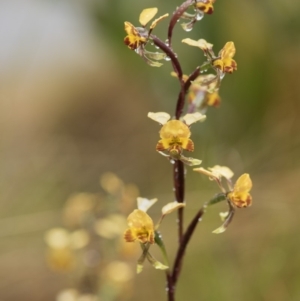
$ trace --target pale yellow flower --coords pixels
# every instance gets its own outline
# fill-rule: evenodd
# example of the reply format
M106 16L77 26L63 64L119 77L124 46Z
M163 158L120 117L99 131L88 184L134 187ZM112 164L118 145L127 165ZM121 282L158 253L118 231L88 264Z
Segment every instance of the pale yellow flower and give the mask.
M250 177L249 174L243 174L243 175L239 177L234 186L233 191L229 192L227 196L234 205L239 208L247 207L252 205L252 197L249 193L252 187L252 182Z
M153 221L149 215L145 212L139 209L135 209L128 217L127 219L129 228L125 231L124 235L124 239L128 242L131 242L138 241L142 243L149 243L153 244L154 242L154 228Z
M194 149L194 142L190 139L191 133L189 126L193 123L204 120L207 117L198 112L191 114L187 114L180 120L170 120L170 115L166 113L162 112L154 113L148 113L148 117L158 122L163 125L159 133L161 140L159 140L156 146L156 151L167 151L174 156L182 153L182 150L193 151Z
M233 71L237 70L237 65L236 61L232 59L235 54L236 51L235 46L233 42L227 42L223 48L219 53L219 58L213 61L213 66L214 66L219 69L223 72L228 73L233 73Z
M138 49L141 45L145 45L147 42L149 38L149 36L151 32L156 26L159 22L169 16L166 14L154 20L150 26L150 30L149 31L145 29L145 27L150 20L153 19L157 12L157 8L147 8L142 11L139 17L139 21L142 26L143 27L136 27L132 24L129 22L124 22L127 35L124 39L124 43L131 49L134 50Z
M141 45L146 43L148 38L147 39L148 34L144 35L142 35L143 33L137 29L134 25L129 22L125 21L127 22L124 22L125 28L127 35L124 39L124 43L131 49L134 50L140 47Z

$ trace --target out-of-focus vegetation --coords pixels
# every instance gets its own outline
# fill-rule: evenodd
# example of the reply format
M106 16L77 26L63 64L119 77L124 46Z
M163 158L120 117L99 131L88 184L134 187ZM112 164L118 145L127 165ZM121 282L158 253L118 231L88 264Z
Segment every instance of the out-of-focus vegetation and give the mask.
M154 151L159 129L146 116L149 111L166 111L173 114L178 88L176 80L170 76L171 67L167 61L162 68L151 68L123 44L125 20L135 23L142 8L158 6L160 13L171 12L181 1L119 1L99 0L77 1L27 1L5 0L0 3L0 163L0 300L11 301L20 299L24 301L55 300L58 291L74 286L74 276L70 273L54 274L47 266L44 233L54 227L64 227L62 214L67 200L76 193L99 194L99 176L107 171L115 172L127 183L136 183L141 195L149 198L158 197L161 206L173 200L171 165ZM238 71L226 77L221 90L222 103L220 108L208 110L206 123L193 126L192 135L195 146L195 158L202 158L204 168L217 164L230 166L238 174L249 172L253 181L253 207L246 211L240 210L227 231L219 236L210 233L218 225L218 207L208 211L198 229L188 250L178 290L178 300L192 300L295 301L300 299L300 257L298 237L299 227L300 131L299 110L300 96L299 74L300 66L300 2L292 0L241 1L235 0L222 1L216 0L214 15L207 16L188 34L178 27L174 35L174 49L183 63L184 73L188 74L197 63L203 61L202 52L179 42L185 37L206 39L219 49L228 41L234 41L237 51ZM143 273L136 278L131 300L165 300L163 273L146 266ZM189 171L187 175L187 213L191 218L196 210L216 192L216 187L198 174ZM174 217L169 216L161 227L162 234L171 232L175 226ZM170 255L177 238L165 235ZM158 35L165 36L167 27L162 23L155 28ZM159 206L151 213L159 215Z

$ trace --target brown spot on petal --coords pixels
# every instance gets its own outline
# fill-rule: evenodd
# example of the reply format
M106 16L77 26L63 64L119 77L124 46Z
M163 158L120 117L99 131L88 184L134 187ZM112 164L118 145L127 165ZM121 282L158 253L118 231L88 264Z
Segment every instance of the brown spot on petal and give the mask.
M124 238L126 242L133 242L137 239L133 236L132 231L131 229L127 229L124 234Z
M190 139L188 139L186 146L183 148L186 150L192 152L194 151L194 144L192 140Z
M156 147L156 151L162 151L166 150L166 149L163 144L161 139L157 144Z

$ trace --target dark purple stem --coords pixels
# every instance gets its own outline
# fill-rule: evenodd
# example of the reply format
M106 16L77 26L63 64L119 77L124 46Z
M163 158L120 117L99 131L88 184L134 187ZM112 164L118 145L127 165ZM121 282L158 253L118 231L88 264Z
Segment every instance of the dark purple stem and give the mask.
M190 5L195 1L191 0L187 0L181 5L177 8L172 17L169 24L168 31L168 43L171 48L172 42L172 38L173 30L177 22Z
M184 203L185 184L184 173L184 165L181 161L177 160L176 160L174 164L174 184L176 201L179 203ZM178 236L179 244L181 243L183 232L183 208L178 209Z
M184 256L186 248L195 229L200 219L204 213L204 208L202 207L197 213L196 215L191 222L182 238L181 243L177 252L174 264L172 275L172 282L173 286L175 286L179 275L181 270L182 263Z
M151 39L152 39L154 44L158 47L170 58L173 65L174 70L176 73L180 81L182 81L182 75L183 75L181 66L177 58L177 56L169 46L157 37L156 36L151 34Z
M167 289L168 297L168 301L175 301L175 287L173 283L172 276L169 271L168 273L167 271L166 275L167 281Z

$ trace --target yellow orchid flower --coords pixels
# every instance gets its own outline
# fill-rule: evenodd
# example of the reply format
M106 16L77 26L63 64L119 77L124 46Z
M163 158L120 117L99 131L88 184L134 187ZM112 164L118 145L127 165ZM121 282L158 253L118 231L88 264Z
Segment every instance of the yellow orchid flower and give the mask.
M153 221L149 215L145 212L139 209L135 209L128 217L127 219L129 228L125 231L124 236L125 241L127 242L131 242L138 241L144 244L147 243L154 244L154 226Z
M194 149L194 142L190 139L191 133L189 126L193 123L203 120L207 117L197 112L192 114L188 114L183 117L182 120L170 120L170 115L166 113L162 112L154 113L148 113L148 117L158 122L163 125L159 133L161 140L159 140L156 146L156 151L167 151L171 154L175 156L181 154L183 149L192 152Z
M125 21L127 22L124 22L125 28L127 35L124 39L124 43L131 49L134 50L136 49L147 42L147 34L143 36L141 31L140 31L129 22Z
M236 61L232 59L235 54L236 51L235 46L233 42L227 42L223 48L219 53L219 58L213 61L213 66L214 66L219 69L223 72L228 73L232 73L237 70L237 65Z
M214 0L199 0L201 1L197 1L196 4L197 9L198 9L203 12L207 14L212 14L214 10L213 3L216 1Z
M249 192L251 190L252 186L252 182L250 177L249 174L243 174L243 175L239 177L235 184L232 192L229 192L227 196L232 203L237 207L239 208L248 207L252 205L252 197Z

